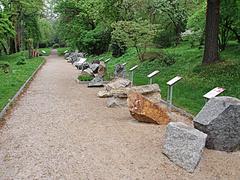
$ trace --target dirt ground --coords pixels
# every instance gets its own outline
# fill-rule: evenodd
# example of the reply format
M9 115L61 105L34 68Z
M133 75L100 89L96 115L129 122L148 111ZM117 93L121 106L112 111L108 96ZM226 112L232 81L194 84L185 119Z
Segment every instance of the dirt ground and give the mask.
M228 153L209 150L205 149L203 155L201 162L193 174L188 173L184 170L173 164L167 157L162 154L162 149L165 131L165 126L138 123L131 118L127 108L120 108L110 109L106 107L106 100L97 98L96 94L99 89L89 89L84 85L77 84L73 79L77 77L78 71L68 64L63 59L53 55L48 58L47 62L39 72L30 86L13 108L12 112L6 116L6 122L0 130L0 180L17 179L107 179L111 180L124 179L138 179L157 180L174 179L179 180L183 179L200 180L206 179L211 180L240 180L240 152Z

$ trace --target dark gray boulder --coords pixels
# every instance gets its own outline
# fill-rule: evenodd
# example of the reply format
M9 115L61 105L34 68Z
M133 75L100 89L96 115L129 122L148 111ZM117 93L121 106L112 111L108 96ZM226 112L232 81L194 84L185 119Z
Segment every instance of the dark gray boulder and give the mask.
M209 100L209 101L195 118L194 121L194 127L199 130L207 134L208 135L206 145L207 148L222 151L231 152L235 151L240 150L240 100L236 98L228 97L217 97Z

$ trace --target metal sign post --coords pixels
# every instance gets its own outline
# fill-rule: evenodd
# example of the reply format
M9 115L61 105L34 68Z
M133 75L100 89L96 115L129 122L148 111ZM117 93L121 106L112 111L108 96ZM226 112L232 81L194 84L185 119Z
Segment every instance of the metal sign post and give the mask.
M132 86L134 85L134 72L138 67L138 65L136 65L130 69L131 74L131 78Z
M104 61L106 70L106 77L108 74L108 64L111 59L112 58L109 58ZM109 76L110 78L110 73Z
M225 91L225 89L220 87L217 87L213 89L203 96L204 97L206 102L210 99L215 97L219 95Z
M158 73L159 75L159 71L157 70L153 72L147 76L149 79L149 84L152 84L153 82L153 77L157 75Z
M173 96L173 86L183 78L179 76L176 76L176 77L167 82L168 87L168 91L167 100L169 107L170 111L172 110L172 106L173 102L172 104Z
M126 66L127 62L126 62L121 65Z

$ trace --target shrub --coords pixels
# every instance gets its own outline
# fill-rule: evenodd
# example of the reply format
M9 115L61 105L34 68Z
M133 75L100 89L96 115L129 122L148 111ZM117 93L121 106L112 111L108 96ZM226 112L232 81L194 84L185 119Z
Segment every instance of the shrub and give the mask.
M161 64L166 66L170 66L174 64L175 64L176 61L175 56L174 54L169 54L163 51L159 51L161 52L146 52L144 55L144 60L147 61L153 61L157 60L161 62Z
M90 75L81 75L77 78L81 81L90 81L94 78Z
M118 58L116 57L121 57L124 53L125 55L125 53L127 49L127 47L124 42L112 42L111 46L112 56Z
M53 45L53 49L56 49L60 47L61 46L57 43Z
M24 56L20 56L17 60L16 66L17 65L25 65L26 63L26 58Z
M161 32L160 30L156 36L155 35L154 42L157 46L162 48L163 46L164 48L172 46L176 41L176 37L175 33L170 30L162 30Z
M0 61L0 70L4 72L5 73L9 73L10 71L10 64L8 62Z

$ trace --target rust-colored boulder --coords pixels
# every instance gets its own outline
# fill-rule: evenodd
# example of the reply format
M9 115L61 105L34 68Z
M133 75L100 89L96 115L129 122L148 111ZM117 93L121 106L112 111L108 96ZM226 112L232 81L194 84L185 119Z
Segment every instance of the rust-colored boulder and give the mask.
M153 123L163 125L167 125L170 121L170 119L167 113L167 110L160 107L144 97L144 96L138 93L134 92L128 95L128 100L127 100L130 113L132 116L132 117L141 122Z

